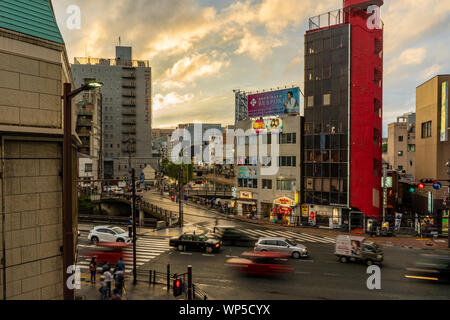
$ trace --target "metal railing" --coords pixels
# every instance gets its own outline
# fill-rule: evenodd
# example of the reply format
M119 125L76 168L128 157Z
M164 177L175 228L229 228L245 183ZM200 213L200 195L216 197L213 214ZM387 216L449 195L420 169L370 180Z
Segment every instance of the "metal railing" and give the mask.
M78 217L78 221L81 222L101 223L116 224L124 224L124 225L128 222L129 218L127 217L106 216L90 215L79 215ZM153 218L144 218L143 221L143 226L146 227L152 227L152 228L156 227L157 219Z
M98 58L82 57L77 57L75 58L74 59L74 64L87 65L91 65L114 66L137 67L149 67L149 61L147 60L133 60L111 59Z

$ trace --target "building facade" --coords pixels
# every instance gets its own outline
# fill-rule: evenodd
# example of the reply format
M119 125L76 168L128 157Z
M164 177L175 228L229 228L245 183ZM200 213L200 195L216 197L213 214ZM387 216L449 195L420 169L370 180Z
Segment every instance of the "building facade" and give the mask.
M368 29L367 22L370 16L365 9L371 4L382 5L383 1L344 0L344 9L311 18L309 22L310 27L305 36L305 154L304 173L305 177L304 210L310 212L310 221L314 224L333 225L348 224L351 213L352 225L362 225L367 216L377 219L381 214L382 122L383 30L378 28Z
M152 76L149 61L133 60L131 47L117 46L115 59L93 58L76 58L72 67L75 85L80 86L88 79L94 79L104 83L102 90L103 99L102 104L103 108L104 170L105 179L120 179L129 175L131 157L131 166L138 170L143 169L146 165L156 161L152 156Z
M62 180L63 110L62 100L63 84L73 82L64 42L57 25L51 2L47 0L23 2L20 7L0 0L0 106L0 141L2 154L0 163L1 177L0 261L0 299L62 299L64 286L63 253L61 249L63 244ZM76 201L74 201L72 224L75 236L77 228ZM77 177L76 162L76 147L74 147L73 176ZM76 185L74 181L72 197L76 200ZM75 125L71 133L76 141ZM75 248L63 248L73 253ZM74 111L73 119L77 117Z
M437 190L432 188L431 184L425 184L425 188L416 192L414 199L414 209L422 216L430 216L437 227L442 229L442 218L445 208L448 216L449 201L448 200L448 189L450 176L448 173L449 167L445 166L450 159L448 99L450 79L450 75L438 75L423 83L416 88L416 122L417 126L416 149L416 181L423 179L437 180L443 185L443 189ZM444 205L444 198L447 199Z
M251 119L243 120L236 122L235 129L247 132L247 136L236 136L235 143L235 158L236 208L238 215L249 216L285 224L297 224L300 219L301 212L299 204L299 194L302 183L301 176L301 166L302 148L301 144L302 130L302 117L298 115L285 115L276 118L282 121L283 132L276 134L267 134L260 136L250 133L253 127ZM277 143L272 140L277 138L279 146L279 156L272 155L272 143ZM277 165L276 172L268 172L272 164ZM258 156L253 155L250 151L253 147L257 152ZM245 150L245 155L241 155L241 150ZM257 142L260 137L263 144Z
M415 113L411 112L398 117L397 116L397 121L388 125L388 151L387 149L388 156L387 160L391 169L399 171L410 176L414 177L415 173L415 118Z

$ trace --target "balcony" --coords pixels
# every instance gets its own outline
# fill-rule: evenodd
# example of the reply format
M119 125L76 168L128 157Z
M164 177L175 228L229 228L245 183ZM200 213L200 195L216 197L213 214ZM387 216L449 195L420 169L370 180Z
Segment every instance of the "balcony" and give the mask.
M122 113L122 115L132 117L136 117L136 110L123 110Z
M319 29L331 27L336 25L343 24L345 20L344 17L349 14L347 12L346 14L343 10L339 9L339 10L332 11L319 15L309 18L309 27L308 31L311 31Z
M127 135L136 135L136 131L134 130L128 130L126 129L122 131L122 134Z
M114 66L123 66L124 68L149 67L149 61L147 60L130 60L112 59L94 58L76 57L74 60L74 64L85 65L91 65Z
M136 98L136 93L128 92L127 93L123 93L122 96L122 97L127 98Z
M127 121L123 121L122 124L124 126L136 126L136 122L135 121L125 120Z

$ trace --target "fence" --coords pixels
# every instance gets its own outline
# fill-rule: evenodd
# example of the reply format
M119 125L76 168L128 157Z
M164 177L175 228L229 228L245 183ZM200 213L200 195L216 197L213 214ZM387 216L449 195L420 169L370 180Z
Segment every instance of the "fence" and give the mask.
M170 292L173 280L181 279L183 284L185 284L184 297L189 300L189 292L188 283L189 281L188 276L188 272L179 274L170 272L170 265L168 265L166 272L163 272L155 270L137 270L137 281L144 282L148 283L149 286L154 285L163 285L167 286L167 292ZM207 300L208 298L206 292L201 289L198 284L192 283L192 296L194 300Z
M121 224L125 225L128 221L129 219L128 217L106 216L84 215L79 215L78 217L78 221L81 222L100 223L117 224ZM145 218L143 222L143 226L148 227L155 228L157 223L157 219L149 218Z

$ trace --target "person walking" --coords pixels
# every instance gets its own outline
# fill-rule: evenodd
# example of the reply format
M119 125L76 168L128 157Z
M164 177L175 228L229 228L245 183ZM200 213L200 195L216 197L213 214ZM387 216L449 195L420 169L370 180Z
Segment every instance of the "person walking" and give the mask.
M125 271L125 265L121 256L117 264L117 266L120 271Z
M124 271L120 271L120 269L117 273L115 280L115 290L117 290L120 296L122 296L124 285Z
M111 284L113 277L110 271L108 270L104 272L103 275L105 277L105 281L107 286L107 289L108 297L111 297Z
M105 280L105 276L102 275L100 278L101 287L100 285L101 300L106 300L107 294L107 290L108 290L106 281Z
M91 261L90 262L89 268L91 276L91 284L95 284L96 282L96 278L97 264L95 258L96 257L92 257Z
M118 290L116 289L113 290L113 295L111 299L112 300L122 300Z

